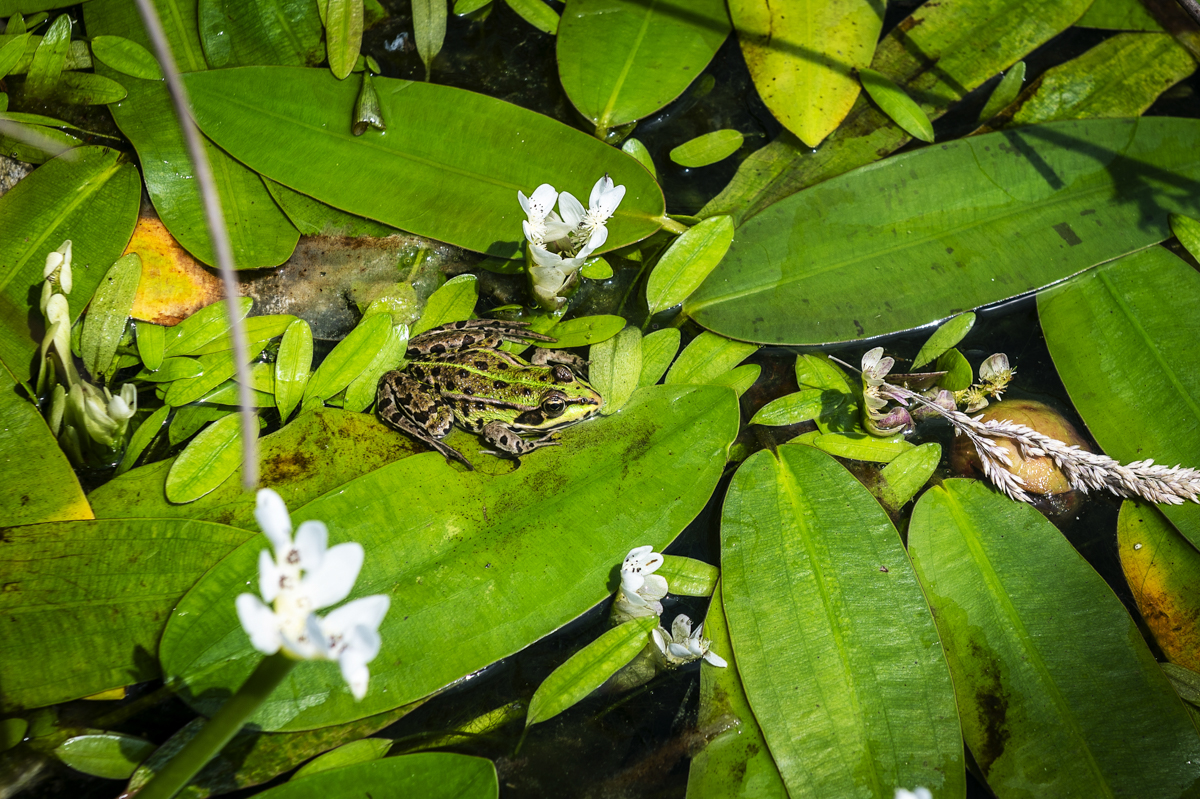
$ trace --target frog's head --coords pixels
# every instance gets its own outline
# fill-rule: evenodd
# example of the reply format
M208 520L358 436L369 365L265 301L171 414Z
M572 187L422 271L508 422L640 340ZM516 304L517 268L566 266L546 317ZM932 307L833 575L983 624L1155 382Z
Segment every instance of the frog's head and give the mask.
M512 422L513 427L523 430L549 430L568 425L590 417L599 411L603 404L602 396L584 380L575 375L568 367L560 364L552 367L550 371L552 382L542 392L536 407L521 413Z

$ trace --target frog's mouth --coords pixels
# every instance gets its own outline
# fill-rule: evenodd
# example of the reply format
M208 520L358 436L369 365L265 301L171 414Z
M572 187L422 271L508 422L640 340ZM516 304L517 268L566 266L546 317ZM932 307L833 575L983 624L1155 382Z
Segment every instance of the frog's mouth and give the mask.
M569 425L584 418L590 414L567 413L568 409L577 407L598 408L601 404L601 400L594 397L585 397L569 398L561 395L557 397L558 403L543 401L542 406L523 412L513 420L512 426L522 429L533 429L544 430Z

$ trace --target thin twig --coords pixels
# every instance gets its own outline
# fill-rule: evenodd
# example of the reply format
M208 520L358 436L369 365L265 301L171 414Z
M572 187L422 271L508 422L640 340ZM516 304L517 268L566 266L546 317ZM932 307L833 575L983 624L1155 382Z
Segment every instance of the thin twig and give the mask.
M137 0L137 6L163 72L186 143L204 208L217 266L222 276L232 334L234 358L237 371L238 396L242 425L243 451L243 487L252 491L258 484L258 427L255 409L252 404L246 333L237 306L240 295L233 267L233 260L228 233L212 173L200 135L190 113L190 104L158 15L151 0Z

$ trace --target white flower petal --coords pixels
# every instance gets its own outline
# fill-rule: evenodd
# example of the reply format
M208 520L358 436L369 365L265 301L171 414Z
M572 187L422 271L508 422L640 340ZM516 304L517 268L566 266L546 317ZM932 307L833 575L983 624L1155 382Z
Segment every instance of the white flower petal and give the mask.
M589 209L593 214L602 215L605 220L613 214L625 195L626 190L624 185L614 186L610 177L606 175L593 186L589 201Z
M310 598L313 610L327 607L343 600L349 594L360 571L364 557L363 547L356 542L348 542L336 546L328 550L323 559L320 568L305 574L300 589Z
M648 600L659 600L666 596L668 592L668 581L663 577L656 574L649 574L644 576L644 584L638 591L639 595Z
M308 572L319 570L327 550L328 533L326 525L321 521L310 520L302 523L297 530L293 546L299 556L298 567Z
M569 193L564 191L559 196L558 201L562 220L573 229L577 228L582 221L585 215L585 209L578 199Z
M279 650L281 643L281 637L278 622L272 610L253 594L245 593L236 597L235 604L240 623L249 636L253 647L264 654L271 655Z
M660 627L652 630L651 635L654 642L662 653L665 655L667 651L667 644L665 631Z
M277 560L283 558L291 547L291 523L285 503L278 493L271 489L265 488L258 491L255 515L261 529L271 541Z
M364 658L362 653L352 649L345 649L338 658L339 665L342 675L356 700L361 700L365 695L369 680L369 670L367 664L369 660Z
M330 612L322 621L322 629L328 636L342 636L354 628L362 627L373 631L377 630L390 606L390 596L379 594L354 600Z
M634 595L642 588L645 583L645 578L640 573L622 570L621 575L621 587L627 594Z
M678 659L687 660L693 657L687 646L680 643L672 642L667 645L667 653L672 656Z
M320 626L320 619L313 613L308 613L297 637L293 638L285 633L281 633L283 647L295 658L307 660L333 660L329 650L329 643Z
M713 666L723 668L728 666L727 662L720 656L710 650L704 654L703 659Z
M282 573L269 550L264 549L260 552L259 561L259 588L262 598L268 603L274 602L280 592Z
M63 254L57 251L53 251L47 255L44 268L43 280L50 278L57 269L61 266L64 261Z
M692 622L688 616L680 614L673 621L671 630L673 640L682 642L690 636L692 627Z

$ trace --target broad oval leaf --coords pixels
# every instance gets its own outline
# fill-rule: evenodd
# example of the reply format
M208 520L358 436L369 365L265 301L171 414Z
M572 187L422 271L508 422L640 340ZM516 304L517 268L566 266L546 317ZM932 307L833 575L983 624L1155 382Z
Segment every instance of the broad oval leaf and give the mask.
M329 62L329 68L338 80L343 80L348 77L357 62L361 49L363 30L363 3L359 0L327 0L324 18L326 33L326 46Z
M881 73L870 69L861 69L859 73L859 78L865 90L872 99L888 117L912 136L926 142L934 142L934 133L932 124L925 112L906 92Z
M980 114L978 120L981 124L990 119L1016 99L1020 93L1023 85L1026 69L1024 61L1020 61L1009 69L1003 76L991 94Z
M199 0L196 11L205 58L209 67L222 68L237 66L275 64L281 65L314 66L324 60L323 31L318 3L301 0L258 0L252 4L234 0Z
M112 367L117 348L124 333L142 273L141 258L134 252L117 259L108 270L91 300L81 335L81 350L85 368L95 380L114 371Z
M1166 519L1153 505L1126 500L1122 504L1117 526L1118 548L1123 572L1142 616L1167 660L1194 671L1200 668L1200 604L1197 600L1200 595L1200 554Z
M721 261L733 240L734 230L731 216L716 216L704 220L690 228L674 241L660 259L649 277L646 288L647 303L651 314L683 303Z
M606 415L619 411L637 389L642 367L642 336L635 327L626 327L614 337L590 346L588 380L604 399L602 412Z
M569 0L563 14L557 45L558 71L564 89L574 106L595 125L598 133L648 116L678 97L707 66L730 31L725 5L718 0L692 0L686 4L639 2L635 0Z
M156 745L144 739L120 733L107 732L100 734L86 734L71 737L55 748L54 753L67 765L86 774L106 779L127 779L142 761L156 749Z
M167 389L163 399L166 404L177 407L200 400L227 380L234 376L238 369L232 349L202 356L197 359L202 371L201 376L176 380ZM267 342L251 342L249 346L248 357L251 362L260 355L265 348Z
M913 360L911 369L915 370L935 360L949 349L956 346L973 327L976 317L974 313L969 312L951 318L937 328L922 346Z
M608 173L616 184L626 185L627 193L609 224L608 250L628 245L657 231L665 202L655 180L633 159L599 141L551 119L495 99L450 87L380 78L374 79L384 118L406 121L389 129L385 137L354 137L347 121L357 93L356 81L338 82L324 70L281 67L248 67L190 74L185 79L197 119L206 134L248 166L289 187L339 208L413 233L504 258L517 257L523 240L517 191L529 193L543 182L585 197L597 178ZM519 140L508 134L521 131Z
M296 320L295 316L284 314L271 314L245 318L240 326L248 343L264 342L283 335L289 325ZM209 342L189 349L189 355L204 355L233 349L233 336L231 330L228 329Z
M119 464L114 472L114 477L122 474L131 469L138 459L154 439L161 431L171 410L171 406L163 405L140 423L131 437Z
M561 445L527 455L518 470L495 478L451 468L437 452L406 459L353 481L292 513L294 523L317 517L329 526L332 542L355 539L369 552L353 596L387 592L394 608L380 629L384 649L371 665L371 691L356 704L334 663L312 663L294 671L255 716L268 729L305 729L357 718L418 699L550 633L606 597L616 565L633 546L650 544L660 551L705 506L723 469L725 451L736 433L739 412L732 393L725 388L668 386L639 391L621 413L570 427L560 434ZM160 650L165 669L183 683L182 694L206 709L229 686L239 686L260 659L237 621L232 599L254 575L262 540L252 540L202 579L172 617ZM473 645L446 649L444 641L469 639ZM673 501L664 506L659 497L669 494ZM560 546L568 532L573 544Z
M880 473L882 480L879 490L879 496L888 507L897 511L916 495L932 476L941 459L941 446L933 441L900 452Z
M363 411L375 401L378 385L383 375L389 371L400 367L403 363L409 338L407 325L392 328L384 345L363 371L347 386L343 406L346 410Z
M160 672L152 657L156 651L163 624L180 597L209 568L244 540L247 532L218 524L182 519L111 520L54 522L5 529L6 580L18 588L0 593L0 678L6 688L0 696L0 712L8 713L74 699L115 687L157 678Z
M655 573L667 579L669 586L669 593L678 596L710 596L713 592L720 573L719 568L703 561L681 556L663 555L663 563Z
M642 368L638 382L639 388L657 384L666 372L678 352L682 334L678 328L670 327L650 333L643 338L642 355Z
M54 128L4 121L5 134L0 134L0 149L7 157L33 164L41 164L82 143L82 139Z
M1077 22L1076 26L1106 29L1141 31L1162 31L1162 26L1155 17L1139 0L1095 0L1084 14Z
M177 380L199 377L204 374L204 366L202 362L195 358L183 356L175 356L162 359L157 369L152 371L144 370L135 375L135 379L153 383L170 382Z
M798 437L795 443L803 443L814 447L834 456L847 459L888 464L914 449L914 445L905 440L902 435L883 438L863 433L822 432L818 431Z
M940 797L962 797L965 792L964 760L951 680L934 625L898 534L880 505L853 476L829 456L810 447L783 444L775 453L762 450L746 460L735 475L723 507L721 524L722 596L735 656L749 702L784 781L793 796L889 796L896 786L925 786Z
M178 356L191 355L220 336L228 334L230 328L228 300L221 300L207 306L165 331L164 355L169 356ZM242 297L237 300L236 315L243 320L253 306L253 299L249 297Z
M740 398L757 380L761 372L761 366L757 364L745 364L710 378L710 384L732 387Z
M991 789L1000 797L1077 794L1091 796L1181 796L1194 784L1200 744L1191 721L1120 601L1056 529L1032 506L1013 502L979 482L953 479L927 491L915 507L909 529L909 550L934 614L953 677L964 736Z
M418 53L425 67L426 80L429 79L432 62L441 50L445 39L448 9L446 0L415 0L412 5L414 36Z
M731 340L706 331L691 341L668 371L665 381L668 384L702 384L736 366L743 360L758 349L757 345Z
M626 325L625 318L614 315L594 315L561 321L548 332L556 339L552 342L544 342L545 346L558 349L584 346L604 341L618 334Z
M818 389L803 389L771 401L757 411L749 423L771 426L786 426L811 420L822 414L827 402L825 395L829 393Z
M31 64L28 70L25 91L30 98L43 99L49 95L59 80L65 65L71 37L71 18L66 14L60 14L47 30L36 50Z
M976 136L892 158L879 165L838 177L783 200L741 226L726 258L685 304L684 311L705 327L727 336L766 343L809 345L863 339L920 326L956 313L1041 288L1091 266L1164 239L1168 212L1200 215L1200 121L1157 118L1064 122ZM1020 248L997 248L994 242L1020 239ZM1167 191L1149 175L1170 176Z
M98 74L71 71L61 73L54 90L54 98L61 102L82 105L109 105L125 99L128 93L123 85L112 79Z
M366 796L377 797L421 797L425 799L497 799L498 785L495 768L489 759L444 752L431 752L392 757L314 774L305 778L285 783L258 794L263 799L335 799Z
M367 368L386 344L392 332L390 314L381 313L366 317L341 341L333 349L310 378L304 392L304 399L317 398L323 401L335 395L347 386Z
M307 384L310 378L313 352L313 338L309 324L302 319L297 319L288 326L281 341L275 365L275 387L276 403L282 422L286 423L292 412L300 403L303 398Z
M135 322L135 338L139 357L147 370L156 371L160 368L164 360L165 352L165 330L162 326L139 320Z
M809 147L816 147L849 113L860 91L853 73L870 65L883 22L883 3L866 0L831 0L809 4L773 4L767 0L731 0L729 7L743 55L759 93L772 115Z
M0 47L0 78L7 76L17 65L25 51L26 46L31 34L14 35Z
M710 165L728 157L740 149L744 141L744 135L737 130L723 129L698 136L672 149L669 154L670 159L675 163L688 168L696 168Z
M1200 221L1180 214L1172 214L1169 219L1171 232L1179 239L1180 244L1195 258L1200 254Z
M474 310L478 295L477 278L474 274L463 274L449 280L430 295L427 301L421 317L413 327L411 333L414 337L433 328L447 323L466 320L470 318Z
M239 414L231 414L218 420L197 435L179 455L168 472L166 482L166 498L177 505L189 503L211 492L224 482L240 466L242 454L241 418Z
M29 314L36 311L45 258L69 238L73 243L74 286L68 298L72 319L78 317L104 276L100 265L111 265L121 254L129 240L137 218L142 183L135 166L124 162L119 152L105 148L86 145L45 163L0 198L0 219L7 220L0 228L0 359L16 374L26 374L39 342L29 334Z
M950 348L937 358L935 370L947 372L938 382L939 387L952 391L960 391L966 389L972 384L974 377L974 371L965 357L955 348Z
M1052 359L1071 401L1104 453L1124 463L1152 458L1159 463L1200 468L1200 359L1193 329L1180 320L1195 320L1200 312L1200 274L1167 250L1155 246L1094 269L1038 297L1038 313ZM1180 505L1163 505L1160 509L1194 545L1200 545L1200 505L1190 502ZM1088 346L1079 346L1079 330L1089 330Z
M625 140L621 146L622 150L633 157L641 163L653 177L657 178L656 170L651 156L648 150L642 142L636 138L630 137Z
M568 709L589 695L652 643L650 632L658 626L658 616L634 618L606 631L598 638L575 653L551 673L539 686L531 699L526 719L526 727L548 720Z
M163 80L160 64L144 46L122 36L108 35L95 36L91 41L92 52L97 60L114 70L133 77L148 80Z
M396 741L388 738L363 738L342 745L317 757L300 768L289 780L294 780L332 769L374 761L384 757Z
M561 20L557 12L541 0L506 0L509 7L527 22L544 33L551 35L556 35Z

